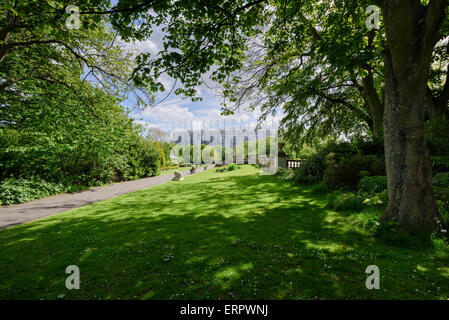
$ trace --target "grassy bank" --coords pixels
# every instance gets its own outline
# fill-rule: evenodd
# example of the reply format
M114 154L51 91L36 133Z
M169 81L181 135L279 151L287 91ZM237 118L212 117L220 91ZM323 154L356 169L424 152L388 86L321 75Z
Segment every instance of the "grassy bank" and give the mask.
M360 213L348 211L339 212L328 209L322 195L315 195L310 188L279 180L273 176L259 176L257 170L249 165L237 170L228 172L205 171L188 177L182 182L171 182L73 210L47 218L0 231L0 299L55 299L149 299L449 299L449 250L441 246L400 247L372 238L357 223ZM80 290L66 290L65 285L67 265L77 265L80 269L81 281ZM367 265L378 265L381 275L380 290L367 290L365 286Z

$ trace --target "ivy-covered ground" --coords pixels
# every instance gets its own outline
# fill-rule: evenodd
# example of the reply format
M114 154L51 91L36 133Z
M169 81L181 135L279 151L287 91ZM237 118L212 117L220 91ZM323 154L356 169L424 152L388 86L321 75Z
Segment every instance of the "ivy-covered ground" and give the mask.
M238 170L223 172L210 170L186 177L182 182L171 182L0 231L0 299L269 299L449 299L449 249L441 242L435 241L429 245L405 246L393 245L372 237L358 222L363 212L338 212L328 209L324 197L313 193L311 188L280 180L274 176L260 176L257 169L250 166L242 166ZM68 290L65 286L67 265L76 265L80 268L81 282L79 290ZM365 285L366 276L365 269L371 264L380 267L380 290L368 290Z

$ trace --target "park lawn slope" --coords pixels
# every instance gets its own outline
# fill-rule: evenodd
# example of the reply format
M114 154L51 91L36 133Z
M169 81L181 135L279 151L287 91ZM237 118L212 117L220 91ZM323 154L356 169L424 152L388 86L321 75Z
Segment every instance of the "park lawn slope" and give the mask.
M444 248L427 247L407 248L389 245L368 235L356 222L359 212L337 212L327 209L323 196L313 194L311 188L279 180L273 176L260 176L257 169L251 166L242 166L238 170L220 173L210 170L186 177L182 182L171 182L62 213L54 216L6 229L0 231L0 299L198 299L449 299L449 252ZM76 265L80 268L81 282L79 290L66 290L65 285L66 275L65 270L68 265ZM381 273L380 290L367 290L365 268L370 265L378 265Z

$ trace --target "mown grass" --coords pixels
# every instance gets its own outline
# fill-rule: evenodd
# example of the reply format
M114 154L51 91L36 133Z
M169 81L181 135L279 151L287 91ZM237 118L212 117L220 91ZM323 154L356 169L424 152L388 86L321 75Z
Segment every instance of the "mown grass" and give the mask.
M180 167L175 169L173 168L161 171L160 175L172 174L176 171L181 171L179 172L190 170L190 167Z
M282 181L273 176L259 176L256 168L244 166L238 170L222 173L211 170L186 177L182 182L171 182L73 210L54 216L0 231L0 299L55 299L59 296L65 299L409 299L449 299L449 252L447 248L434 246L410 248L389 245L368 235L356 221L359 214L354 212L337 212L327 209L323 195L312 192L311 188ZM80 268L81 282L79 291L65 289L66 267L73 264ZM367 290L365 268L373 264L379 266L381 274L380 290Z

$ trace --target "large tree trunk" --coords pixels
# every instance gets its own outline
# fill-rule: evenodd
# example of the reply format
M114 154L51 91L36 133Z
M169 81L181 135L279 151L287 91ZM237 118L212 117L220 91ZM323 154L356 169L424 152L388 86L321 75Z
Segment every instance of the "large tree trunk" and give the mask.
M384 126L385 150L389 196L389 206L381 219L398 221L403 229L409 232L431 232L437 228L437 218L441 221L435 201L432 183L432 172L429 152L424 137L424 114L428 106L427 83L432 53L439 36L438 31L441 25L447 5L445 1L435 0L431 1L428 7L422 5L419 0L398 0L396 1L382 1L387 40L389 49L385 52L386 84Z
M398 221L403 229L410 232L419 231L429 232L435 230L437 226L436 219L441 221L435 201L432 183L432 171L429 153L424 136L424 116L426 97L426 87L422 85L420 81L410 77L410 73L395 73L391 63L391 58L385 57L390 63L386 63L387 73L384 126L385 148L385 154L388 180L389 204L387 210L381 219L386 220L393 220ZM415 73L420 72L415 69Z

